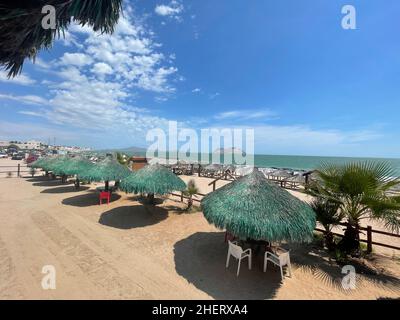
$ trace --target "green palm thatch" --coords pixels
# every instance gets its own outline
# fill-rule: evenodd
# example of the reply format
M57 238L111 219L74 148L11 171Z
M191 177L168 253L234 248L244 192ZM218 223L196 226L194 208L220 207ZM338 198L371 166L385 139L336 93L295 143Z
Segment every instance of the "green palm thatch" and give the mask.
M148 165L132 174L127 178L121 181L120 188L122 190L129 193L137 193L156 194L161 195L166 194L173 191L182 191L186 189L186 185L183 180L178 177L168 169L164 166L157 164L152 165Z
M7 0L0 3L0 64L4 66L9 72L9 76L15 76L21 71L23 63L26 58L34 58L40 50L51 48L53 41L67 30L73 20L82 26L87 25L93 28L94 31L112 33L119 18L122 7L122 0L31 0L27 1L23 0ZM44 29L42 26L42 21L45 16L42 12L42 8L46 5L50 5L55 8L56 20L56 29Z
M54 170L57 163L58 162L63 161L65 160L65 156L57 156L53 157L49 157L43 158L43 160L38 164L40 165L39 167L43 169L45 171L52 171ZM36 165L36 161L34 164Z
M29 166L32 168L44 168L41 166L44 166L47 160L48 162L49 158L45 157L40 157L42 158L39 158L35 161L30 164Z
M89 170L84 167L82 168L76 173L79 177L89 181L105 182L112 181L118 181L130 175L130 171L127 167L120 164L113 158L107 157L107 158L97 163L93 164Z
M55 157L54 160L49 162L47 166L47 167L49 170L47 171L51 171L56 175L64 176L68 175L66 174L64 169L67 164L70 160L70 158L66 156L57 156L59 157Z
M289 192L273 184L269 183L262 173L256 169L251 173L209 194L202 199L201 206L204 214L207 220L219 228L227 230L241 239L249 238L256 240L302 242L311 240L316 223L315 214L309 205L292 196Z
M94 164L87 159L83 157L78 156L73 158L69 158L64 164L60 163L60 167L62 164L62 168L59 169L66 175L78 175L78 173L86 172L92 168Z

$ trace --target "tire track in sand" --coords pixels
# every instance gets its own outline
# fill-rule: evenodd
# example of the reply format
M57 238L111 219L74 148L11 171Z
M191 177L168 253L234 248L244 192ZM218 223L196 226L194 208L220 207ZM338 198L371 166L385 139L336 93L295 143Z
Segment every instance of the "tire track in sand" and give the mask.
M23 297L22 291L20 286L17 281L15 276L16 272L16 269L13 263L10 255L6 247L6 245L0 237L0 299L22 299Z
M94 285L99 286L104 290L105 294L124 299L147 299L151 298L139 284L135 283L129 278L119 273L118 270L104 260L70 231L58 223L58 221L49 215L43 212L37 212L32 215L32 219L39 229L57 245L63 253L70 257Z

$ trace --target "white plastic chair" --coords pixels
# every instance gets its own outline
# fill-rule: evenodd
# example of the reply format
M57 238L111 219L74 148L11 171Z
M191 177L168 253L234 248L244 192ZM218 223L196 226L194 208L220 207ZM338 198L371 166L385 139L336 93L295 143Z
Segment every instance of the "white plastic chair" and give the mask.
M251 249L249 249L243 250L242 247L238 246L236 242L231 242L229 239L228 244L229 242L228 256L227 254L226 268L228 268L229 264L230 257L231 255L238 260L237 276L239 275L241 260L247 257L248 259L248 267L250 271L251 269L251 253L252 255Z
M271 252L267 251L265 252L264 263L264 267L263 271L266 272L267 266L268 261L269 261L276 265L280 267L280 269L282 280L284 279L283 268L286 265L289 273L289 277L292 277L290 258L289 252L282 249L278 249L283 252L279 254L275 254Z

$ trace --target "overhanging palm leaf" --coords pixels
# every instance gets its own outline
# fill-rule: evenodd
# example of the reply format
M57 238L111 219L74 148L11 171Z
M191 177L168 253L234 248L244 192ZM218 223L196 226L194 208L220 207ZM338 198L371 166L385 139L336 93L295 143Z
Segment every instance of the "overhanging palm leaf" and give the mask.
M13 77L20 73L25 59L29 58L33 59L40 50L52 48L51 47L55 38L63 34L73 20L82 26L87 25L93 28L93 30L108 33L112 33L119 18L122 7L122 0L32 0L28 1L8 0L0 3L0 63L5 69L9 71L8 75ZM53 5L56 11L56 30L42 28L42 20L45 15L41 12L44 5Z

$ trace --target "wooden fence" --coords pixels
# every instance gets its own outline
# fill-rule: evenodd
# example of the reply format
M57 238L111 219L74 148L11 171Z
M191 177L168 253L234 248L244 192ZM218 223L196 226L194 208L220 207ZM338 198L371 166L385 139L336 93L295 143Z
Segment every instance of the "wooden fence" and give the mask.
M381 234L387 236L396 238L400 238L400 234L390 233L385 231L377 230L373 229L370 225L366 227L360 227L361 232L362 231L366 231L366 239L360 239L360 242L366 243L367 245L367 251L368 253L372 252L372 246L374 245L388 248L398 250L400 250L400 247L392 245L379 242L374 242L373 239L373 234ZM332 232L332 234L339 237L343 237L343 234ZM326 233L326 230L318 228L314 230L324 233ZM338 225L345 226L346 226L345 222Z
M1 174L16 173L18 178L19 177L20 177L22 173L29 173L31 172L29 167L27 165L23 165L19 164L18 165L0 166L0 177L1 175ZM8 168L10 169L5 169Z
M391 249L400 250L400 247L389 244L378 242L373 241L373 234L381 234L389 237L400 238L400 234L391 233L384 231L374 229L370 226L365 227L360 227L360 231L366 231L366 239L360 239L360 242L367 243L367 252L371 254L373 245L378 246L389 248ZM179 194L175 193L171 193L172 197L173 196L179 197L181 202L184 202L184 200L190 198L187 196L185 196L183 192L179 193ZM192 200L196 202L200 203L205 194L197 193L196 195L201 197L201 199L193 197ZM326 233L325 229L315 228L315 230L319 232ZM343 234L333 232L334 236L343 237ZM346 223L340 223L341 226L346 226Z

